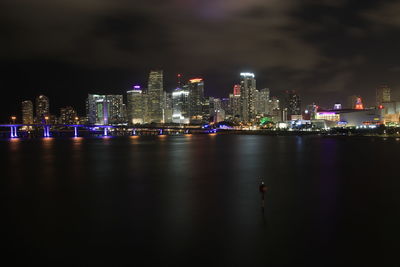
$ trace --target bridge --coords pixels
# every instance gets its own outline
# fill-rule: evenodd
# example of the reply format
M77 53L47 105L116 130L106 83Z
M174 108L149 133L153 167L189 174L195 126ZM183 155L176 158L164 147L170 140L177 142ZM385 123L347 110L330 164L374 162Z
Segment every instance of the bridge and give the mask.
M51 128L55 131L59 131L60 128L74 128L74 137L79 137L79 129L85 129L91 131L98 129L102 132L103 136L110 136L110 129L121 129L131 133L131 135L137 135L139 131L156 131L159 135L163 135L167 131L178 131L187 134L193 131L205 133L214 133L218 130L214 129L204 129L200 126L192 126L188 125L182 126L160 125L136 125L132 126L124 125L98 125L76 124L0 124L0 128L10 128L10 138L19 138L19 128L22 128L25 133L29 129L43 129L43 137L51 137Z

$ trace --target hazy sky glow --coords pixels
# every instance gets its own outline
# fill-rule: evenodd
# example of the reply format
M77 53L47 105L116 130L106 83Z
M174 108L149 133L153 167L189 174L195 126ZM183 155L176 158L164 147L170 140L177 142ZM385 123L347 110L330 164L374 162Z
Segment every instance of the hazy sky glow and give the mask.
M188 78L202 75L206 81L206 95L227 96L241 71L256 72L259 88L269 87L275 95L287 89L298 89L306 102L316 101L323 105L330 105L352 94L361 94L372 105L375 87L382 83L388 83L396 92L400 85L399 35L400 27L400 1L301 0L148 0L144 1L126 0L3 0L0 5L1 48L0 52L1 68L0 87L11 94L11 98L2 98L1 115L19 111L19 101L31 98L40 93L50 95L53 113L59 112L55 108L70 104L83 111L85 95L89 92L110 93L123 93L135 83L144 84L149 70L153 68L164 68L166 76L166 90L174 88L175 74L181 72Z

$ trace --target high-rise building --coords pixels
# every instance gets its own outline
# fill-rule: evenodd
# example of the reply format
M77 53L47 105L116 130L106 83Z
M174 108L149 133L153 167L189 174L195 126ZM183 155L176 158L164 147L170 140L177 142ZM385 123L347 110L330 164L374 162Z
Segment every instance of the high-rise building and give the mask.
M146 105L147 99L147 95L142 91L140 86L135 86L134 89L127 92L127 112L128 123L131 124L142 124L147 122L146 117L147 119L147 103Z
M39 123L45 123L45 117L46 117L50 116L49 107L49 101L48 97L44 96L45 95L41 95L36 98L36 122Z
M378 107L383 105L383 103L387 103L391 101L391 89L386 85L382 85L376 89L376 106Z
M239 84L235 84L237 85L234 85L233 91L233 95L236 96L240 96L240 91L241 85Z
M181 88L176 88L172 94L172 103L173 109L172 120L174 123L178 123L189 124L190 120L189 115L189 91Z
M157 70L155 71L151 71L149 75L148 86L148 106L149 118L150 122L162 122L162 104L164 95L163 91L163 71L161 70Z
M261 114L265 115L268 114L268 107L270 91L268 88L264 88L266 89L261 89L260 91L256 90L256 110L257 114Z
M60 121L58 121L62 124L70 124L68 125L76 124L77 122L77 113L72 107L68 106L67 107L61 108L60 111Z
M103 125L124 123L123 110L123 95L101 95L89 94L87 101L87 114L88 120L90 124Z
M290 91L286 91L286 101L287 115L287 119L291 120L294 116L300 116L301 114L301 103L300 96L297 94L295 90L288 90Z
M33 112L33 105L32 101L28 100L22 102L22 120L23 124L32 124L34 123Z
M241 120L246 123L251 122L255 119L256 114L255 105L256 84L255 75L252 73L242 73L240 74L241 78L240 88L241 106Z
M190 122L193 123L200 123L202 120L202 107L204 100L204 83L203 79L199 78L195 78L188 81L188 83L184 86L184 90L188 91L189 93L189 112Z

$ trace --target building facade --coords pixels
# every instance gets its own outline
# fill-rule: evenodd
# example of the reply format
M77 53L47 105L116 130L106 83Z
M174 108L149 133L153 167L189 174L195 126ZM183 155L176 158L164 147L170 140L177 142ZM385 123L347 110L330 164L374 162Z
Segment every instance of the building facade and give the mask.
M142 124L147 123L147 96L143 90L141 90L140 86L136 86L135 85L134 90L127 91L127 109L126 113L128 121L128 124Z
M198 123L202 122L202 107L204 100L204 83L203 79L199 78L195 78L188 81L188 82L184 87L185 90L189 92L189 112L190 122L193 123Z
M189 110L189 91L185 90L181 88L177 88L172 94L172 104L173 108L172 121L173 123L188 124L190 123Z
M286 91L286 101L287 115L287 119L291 121L292 117L297 117L302 115L301 110L301 101L300 97L295 90L289 90L291 91Z
M41 95L36 98L36 122L39 123L45 123L45 118L50 116L49 102L49 98L43 95Z
M378 107L384 105L384 103L387 103L391 101L391 89L386 85L382 85L376 89L376 107Z
M88 122L91 124L102 125L117 124L124 123L125 120L124 115L123 95L103 95L89 94L87 101L87 112Z
M68 107L61 108L60 111L60 117L59 122L62 124L67 124L71 125L79 123L78 122L77 112L70 106L66 106Z
M32 101L28 100L22 102L22 123L25 124L33 124L34 122L34 116L33 105Z
M148 113L150 122L162 122L163 118L162 106L164 94L163 83L163 70L154 70L149 73L148 88Z
M241 80L240 94L241 104L241 120L245 123L253 122L256 116L255 103L256 86L256 82L255 75L252 73L242 73L240 74Z

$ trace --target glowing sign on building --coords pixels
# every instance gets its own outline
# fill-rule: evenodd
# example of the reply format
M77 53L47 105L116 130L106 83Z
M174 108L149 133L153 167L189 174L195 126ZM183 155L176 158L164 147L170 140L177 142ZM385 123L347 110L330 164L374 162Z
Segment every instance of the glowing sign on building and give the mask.
M203 81L203 79L201 78L193 78L195 79L190 79L189 82L192 83L198 83Z
M355 109L359 110L363 110L363 108L364 110L363 105L361 97L357 97L355 108Z
M340 115L334 112L317 112L316 117L317 120L321 120L336 121L340 121Z

